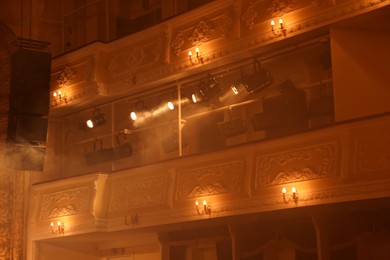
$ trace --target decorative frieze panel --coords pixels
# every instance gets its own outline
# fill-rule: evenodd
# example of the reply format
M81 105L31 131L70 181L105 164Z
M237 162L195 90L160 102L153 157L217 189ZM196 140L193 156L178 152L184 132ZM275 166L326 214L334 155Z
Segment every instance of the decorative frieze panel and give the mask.
M69 216L89 213L91 209L91 197L92 189L88 186L78 188L65 190L57 192L45 194L42 196L42 200L40 208L39 220L44 220L66 216Z
M259 155L256 158L256 188L281 184L318 179L328 177L335 175L338 163L339 150L338 143L335 141L312 146L308 146L297 149L286 151L283 148L283 151L271 154Z
M243 7L244 6L243 12L241 18L243 24L247 29L252 30L255 26L255 25L265 21L269 21L273 19L279 18L288 13L313 4L313 1L305 0L270 0L266 1L258 0L252 0L248 2L244 1Z
M154 206L163 205L166 203L167 192L168 188L168 175L163 175L161 176L156 176L148 178L126 180L122 180L122 182L117 182L113 183L111 189L112 189L109 210L110 212L114 212L138 208L150 207Z
M194 46L200 46L205 43L219 38L227 38L233 31L234 21L234 17L233 6L228 9L222 10L218 13L214 14L209 18L203 18L195 23L186 27L182 27L174 30L175 31L170 46L173 52L177 56L179 56L181 52L185 50Z
M116 51L111 54L108 63L108 67L107 67L109 75L112 79L122 78L129 79L124 81L128 86L137 84L137 73L156 66L163 64L163 54L164 52L163 35L161 34L127 46Z
M202 196L215 195L238 192L240 193L243 182L245 172L244 171L244 160L226 161L228 162L206 166L208 167L195 168L187 170L179 171L176 192L176 200L182 200L194 198Z
M69 85L79 84L83 82L88 82L92 80L94 76L95 70L95 65L96 61L94 55L90 55L84 57L76 62L72 62L71 64L67 64L63 67L57 68L58 70L52 73L51 78L51 87L55 89L60 88L71 86Z

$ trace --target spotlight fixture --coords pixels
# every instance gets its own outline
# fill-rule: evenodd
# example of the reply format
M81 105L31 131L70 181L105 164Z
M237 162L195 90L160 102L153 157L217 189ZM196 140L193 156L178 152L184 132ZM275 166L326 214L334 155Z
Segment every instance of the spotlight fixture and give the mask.
M145 106L143 101L137 101L134 106L134 110L130 112L130 118L134 121L136 121L138 118L137 113L138 113L146 108L145 107Z
M175 107L172 101L168 101L167 104L167 105L169 109L170 110L174 110Z
M202 102L207 101L214 97L217 93L221 91L221 87L219 83L214 77L209 74L205 80L201 82L198 88L198 92L192 94L191 96L193 103Z
M253 94L270 86L271 86L272 82L273 82L272 77L268 70L262 67L256 59L254 59L253 64L253 70L254 70L253 74L245 76L242 77L240 82L234 86L237 90L241 87L244 86L248 94Z
M133 150L131 144L127 141L127 137L125 133L124 134L123 132L116 135L117 146L114 147L114 159L117 160L131 156L132 156L133 152ZM120 136L123 136L123 143L120 139Z
M103 113L102 113L100 109L95 109L93 112L92 117L84 122L88 128L95 128L104 125L107 121L106 115Z
M206 200L203 200L203 205L202 209L203 210L199 209L199 203L197 199L195 202L196 210L199 216L200 215L209 215L210 217L211 213L211 206L208 204L207 204Z

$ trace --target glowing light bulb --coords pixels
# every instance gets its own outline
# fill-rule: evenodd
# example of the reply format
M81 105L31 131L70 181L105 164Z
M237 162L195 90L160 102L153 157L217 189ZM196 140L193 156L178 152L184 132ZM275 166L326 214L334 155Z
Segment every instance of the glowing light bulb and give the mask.
M193 56L192 55L192 51L189 51L188 54L189 57Z
M62 91L60 89L58 92L59 97L60 96L62 95Z
M174 105L170 100L167 104L167 105L170 110L174 110Z
M292 193L295 194L296 192L296 188L294 187L292 187Z
M53 227L54 225L53 221L52 223L51 221L50 226Z
M86 125L90 128L93 128L94 126L93 121L90 119L86 121Z
M137 116L135 112L131 112L130 115L131 118L134 122L137 118Z
M282 188L282 192L284 195L287 191L285 187Z
M196 199L195 205L198 207L199 203Z
M279 20L280 28L283 29L283 21L281 17Z
M197 99L195 94L192 94L192 97L191 95L193 103L197 103Z
M57 92L54 92L53 95L55 98L57 96Z

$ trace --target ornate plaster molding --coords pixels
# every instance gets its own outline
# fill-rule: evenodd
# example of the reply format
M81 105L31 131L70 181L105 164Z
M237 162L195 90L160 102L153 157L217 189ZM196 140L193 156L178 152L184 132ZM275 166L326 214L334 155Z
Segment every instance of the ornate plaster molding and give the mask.
M148 207L160 205L164 205L166 202L167 193L168 189L168 175L164 175L160 176L156 176L149 178L135 179L124 181L123 179L119 182L112 183L112 189L109 210L110 212L114 212L145 207Z
M194 168L189 170L179 171L176 192L176 200L184 200L203 196L216 195L228 193L240 192L243 183L244 169L244 160L236 160L223 163L211 165L206 167Z
M69 65L67 65L61 72L57 80L57 83L60 88L65 87L70 85L75 77L75 72L73 68Z
M313 146L309 146L296 149L285 152L284 150L270 155L258 155L256 158L256 189L265 186L270 186L295 182L311 180L332 176L336 174L336 170L338 163L339 148L337 142L332 142Z
M40 207L39 220L45 220L59 217L76 215L81 214L88 214L91 208L91 204L90 197L91 199L92 188L88 186L84 186L79 188L64 190L57 192L45 194L42 197L42 201Z

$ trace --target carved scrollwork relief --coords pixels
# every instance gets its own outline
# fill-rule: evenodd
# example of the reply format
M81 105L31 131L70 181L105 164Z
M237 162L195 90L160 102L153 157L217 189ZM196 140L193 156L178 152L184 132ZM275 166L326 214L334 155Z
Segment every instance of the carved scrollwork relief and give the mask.
M212 25L208 22L203 20L201 20L194 28L189 38L188 39L190 43L194 46L199 46L203 44L201 43L207 42L210 38L211 34L213 33L213 29Z
M110 212L120 211L130 209L153 206L160 205L164 205L168 187L168 176L164 176L158 176L146 179L137 180L133 180L128 182L123 183L117 183L113 184L110 203L110 207L109 208Z
M289 151L277 153L272 155L260 156L256 157L256 173L257 187L289 183L293 182L317 179L327 177L335 174L337 162L338 147L336 142Z
M233 29L234 23L233 16L233 12L227 11L229 12L225 12L221 17L221 21L223 21L218 25L218 29L221 33L222 36L226 38L230 34L232 27Z
M247 27L248 28L252 30L255 23L255 20L259 14L258 13L256 9L257 7L258 1L254 1L250 2L249 6L245 12L243 14L241 18Z
M108 65L108 70L109 74L112 78L116 78L120 75L126 74L130 73L130 74L134 75L143 68L149 67L155 64L161 60L162 46L162 41L161 37L156 37L146 41L140 42L134 45L129 46L124 50L120 52L114 53L110 58Z
M43 195L42 201L40 209L40 215L39 219L43 220L65 216L69 216L79 214L88 213L91 203L90 199L91 197L91 190L88 186L79 188L52 193Z
M170 46L173 52L178 57L182 51L186 49L190 48L194 46L200 46L205 43L219 38L225 38L232 34L234 25L234 15L233 6L230 6L226 9L220 11L207 19L205 18L194 24L185 28L178 29L171 42Z
M183 31L179 31L176 36L173 40L171 44L171 48L172 48L174 53L178 56L181 51L182 47L184 44L184 33Z
M274 17L280 17L289 12L293 9L294 3L294 1L292 0L273 0L271 3L270 7L268 9L271 13L273 18Z
M57 80L59 87L65 87L70 85L75 77L75 71L71 66L67 65L62 71L59 76Z
M178 200L182 200L194 198L201 196L224 194L225 193L239 192L241 189L243 181L244 169L244 161L242 160L214 165L208 167L198 168L180 172L178 177L176 197Z

